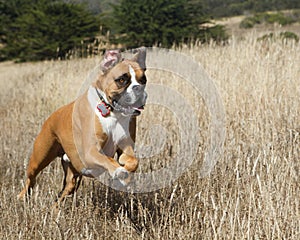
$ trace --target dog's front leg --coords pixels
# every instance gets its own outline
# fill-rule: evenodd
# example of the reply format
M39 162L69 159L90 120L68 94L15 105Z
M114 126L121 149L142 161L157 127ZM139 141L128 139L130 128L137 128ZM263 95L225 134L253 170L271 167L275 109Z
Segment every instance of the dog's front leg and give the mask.
M135 157L133 147L131 143L130 145L130 141L126 141L121 144L119 154L119 158L118 160L119 162L127 171L132 172L136 171L136 170L138 166L138 159Z
M85 158L84 162L86 167L82 169L81 173L86 176L93 177L97 177L101 174L106 170L107 170L112 177L121 180L127 179L129 174L127 169L126 168L121 166L114 158L112 158L100 153L99 152L96 146L92 146L87 152L86 150Z
M134 155L133 148L132 146L128 146L119 151L119 156L118 161L124 168L130 174L121 180L121 183L124 185L128 185L131 181L132 183L133 175L131 173L135 172L138 166L138 160Z
M119 160L119 162L127 171L132 172L136 171L136 170L138 166L138 161L136 157L132 155L129 155L123 152L120 156L118 162Z
M130 138L123 140L119 145L119 150L118 155L119 153L119 158L118 160L121 165L124 166L127 171L132 172L136 171L136 170L138 166L138 161L134 154L134 147L136 135L136 119L137 118L133 117L130 122L129 129L130 134Z

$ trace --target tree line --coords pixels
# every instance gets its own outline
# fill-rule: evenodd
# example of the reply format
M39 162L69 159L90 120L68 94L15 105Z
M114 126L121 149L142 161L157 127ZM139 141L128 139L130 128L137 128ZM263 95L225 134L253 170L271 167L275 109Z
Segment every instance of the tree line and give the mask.
M220 26L204 26L209 22L209 17L206 15L201 1L189 0L116 0L114 5L105 1L106 10L100 9L101 12L92 11L93 2L85 3L80 3L70 0L0 0L0 60L29 61L35 61L49 59L64 59L76 52L80 56L85 56L89 54L89 46L97 43L99 37L109 32L109 42L113 44L121 44L125 47L130 48L142 45L149 46L155 45L168 48L174 45L187 44L197 41L206 42L212 39L219 42L225 41L227 37L224 27Z
M88 46L95 44L99 40L99 36L109 36L108 41L113 44L120 44L128 48L136 47L141 45L167 47L178 46L183 43L188 44L199 42L203 43L213 41L220 43L226 42L228 36L223 26L211 24L211 17L237 13L252 7L263 6L267 2L289 2L276 0L246 1L228 0L226 7L224 1L216 0L115 0L111 1L105 0L101 1L83 0L0 0L0 61L8 60L21 61L35 61L49 59L65 59L74 51L80 56L86 56L90 53ZM293 4L280 5L281 8L287 6L292 7L298 5L298 1L290 0ZM107 31L111 34L106 35Z
M253 13L263 12L268 11L277 11L281 10L290 9L300 8L300 0L198 0L198 2L201 1L203 5L205 10L209 16L214 17L224 17L229 16L240 15L248 12ZM96 13L100 13L105 12L111 10L111 3L115 4L120 2L120 0L68 0L64 1L71 1L79 3L87 3L87 5L92 11Z
M77 48L81 48L84 42L92 41L99 32L100 19L92 14L81 5L64 3L63 1L49 0L1 0L0 5L0 18L1 22L0 31L0 43L2 46L0 49L0 60L31 61L35 61L49 59L64 59L70 51Z

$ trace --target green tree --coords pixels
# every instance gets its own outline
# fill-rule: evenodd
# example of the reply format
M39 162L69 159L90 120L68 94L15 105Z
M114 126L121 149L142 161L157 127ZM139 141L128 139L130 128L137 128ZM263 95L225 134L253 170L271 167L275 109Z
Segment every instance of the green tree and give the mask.
M200 38L201 41L206 41L216 36L213 34L208 34L212 28L207 27L203 27L203 24L209 23L209 20L204 13L201 1L173 0L121 0L119 4L113 6L112 19L109 20L113 23L111 31L113 37L113 41L124 44L128 47L134 47L142 45L150 46L157 45L164 47L170 47L174 44L178 45L183 42L188 43L196 40ZM222 32L223 36L225 36L223 27L218 27L218 31Z
M37 0L33 1L25 0L2 0L0 7L2 13L1 16L5 20L0 30L1 41L4 46L0 51L0 56L1 60L6 60L13 59L19 61L32 61L48 59L65 58L66 54L73 49L81 47L83 42L92 40L99 31L100 24L98 19L86 10L83 5L72 4L68 4L61 1ZM18 3L23 1L23 9L18 9Z

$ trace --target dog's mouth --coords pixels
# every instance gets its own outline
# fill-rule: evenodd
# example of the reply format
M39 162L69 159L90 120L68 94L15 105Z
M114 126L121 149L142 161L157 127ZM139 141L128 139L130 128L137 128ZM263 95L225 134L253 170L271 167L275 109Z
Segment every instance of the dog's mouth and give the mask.
M121 105L117 100L113 100L112 103L112 105L114 109L115 110L122 113L126 115L132 115L137 116L141 114L141 113L144 109L144 105L138 106L138 107L133 105L125 106Z

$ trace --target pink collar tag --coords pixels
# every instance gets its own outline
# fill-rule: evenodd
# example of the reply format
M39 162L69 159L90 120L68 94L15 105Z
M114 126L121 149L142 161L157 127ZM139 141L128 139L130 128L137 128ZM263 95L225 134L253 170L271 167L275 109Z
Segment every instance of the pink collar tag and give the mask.
M100 112L103 117L107 117L110 113L110 110L108 106L107 108L107 106L104 102L100 102L97 106L98 111Z

